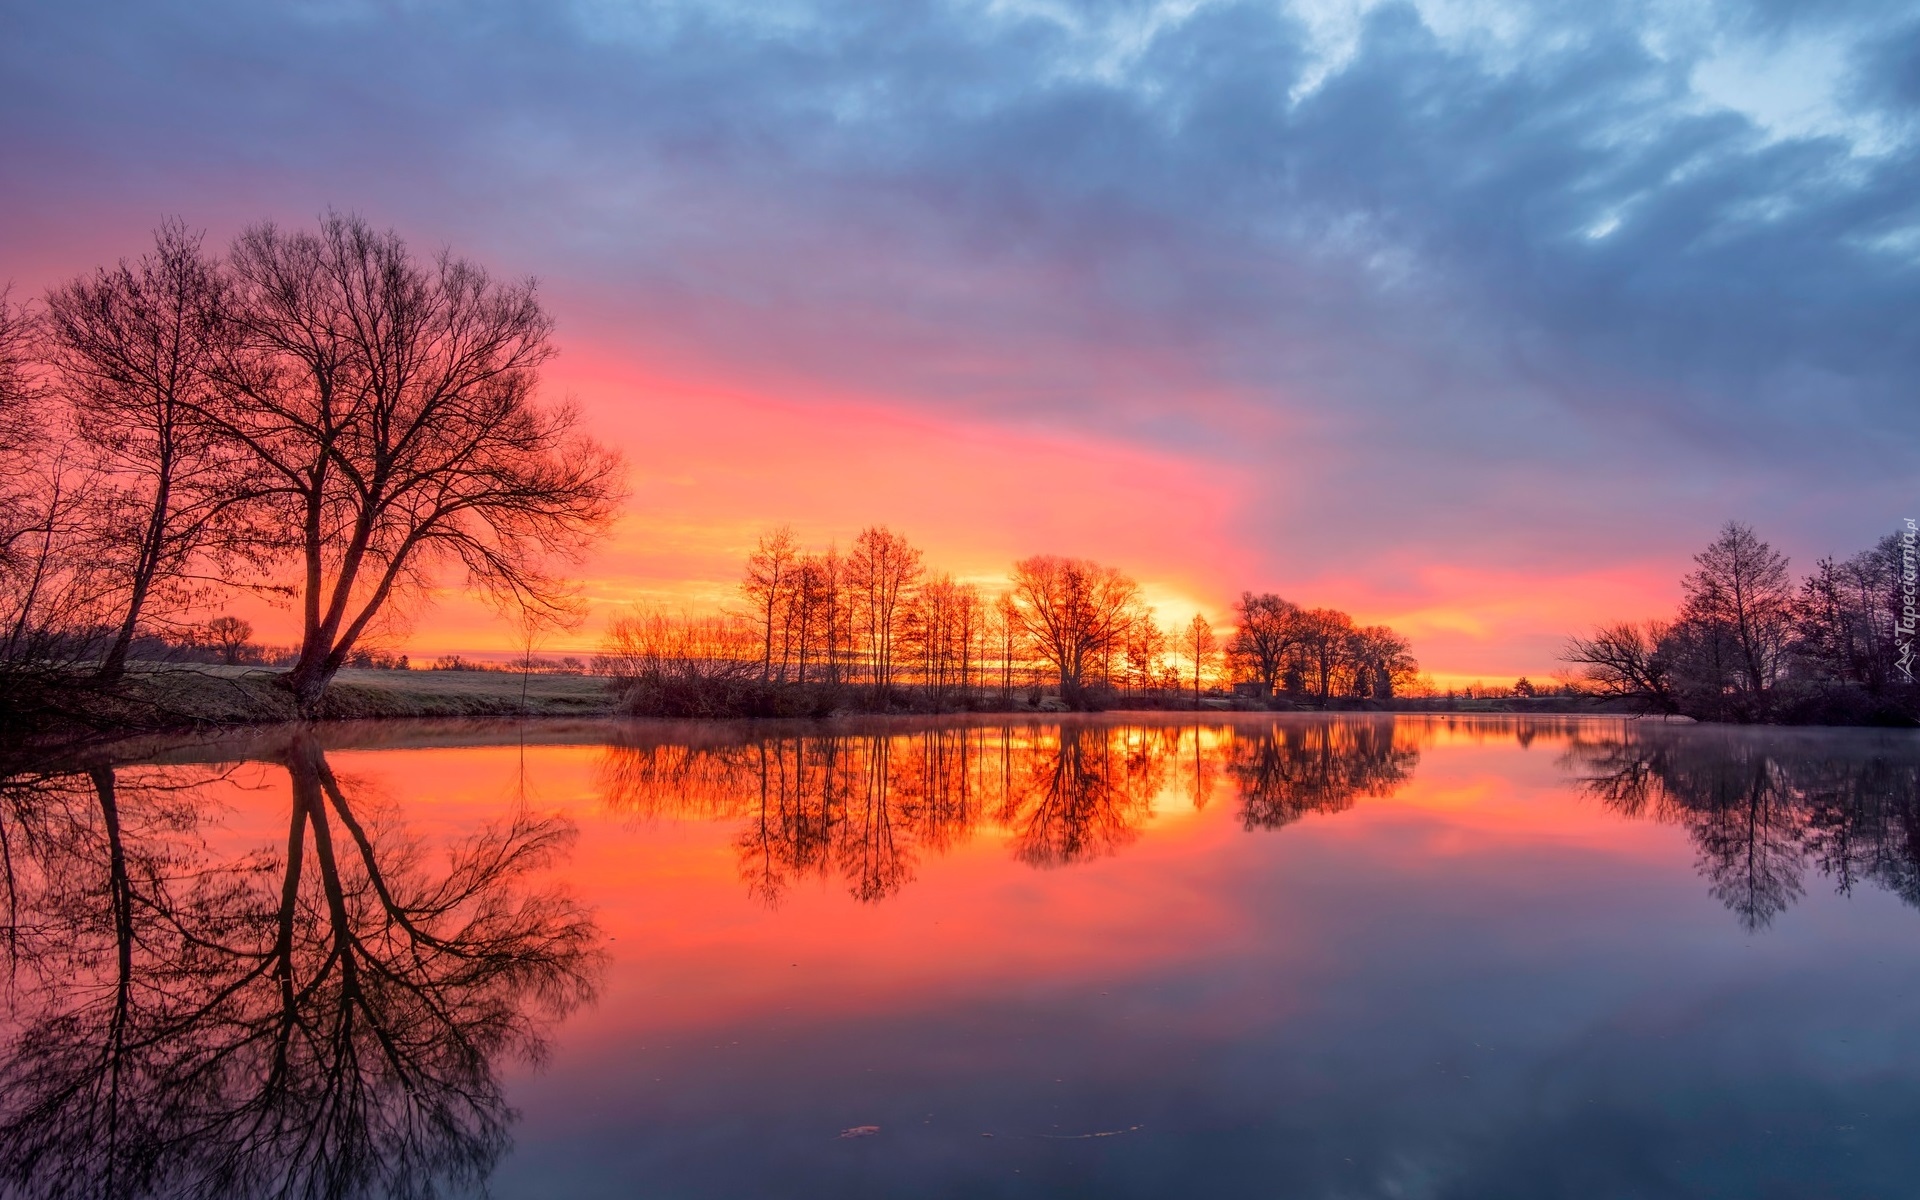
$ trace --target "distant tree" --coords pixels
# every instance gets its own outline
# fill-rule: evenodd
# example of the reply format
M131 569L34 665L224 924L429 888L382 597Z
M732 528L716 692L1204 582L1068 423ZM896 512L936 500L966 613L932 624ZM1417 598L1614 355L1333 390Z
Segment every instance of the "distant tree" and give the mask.
M855 540L847 561L848 585L854 595L876 695L884 696L894 681L896 647L912 595L922 573L922 555L902 536L880 525L864 529Z
M1399 689L1411 684L1418 675L1418 664L1412 655L1409 641L1387 626L1377 625L1356 629L1350 637L1348 650L1354 695L1360 698L1391 699Z
M551 323L530 282L503 284L449 251L422 262L394 232L379 233L359 218L328 213L314 233L293 233L265 223L244 231L231 250L232 334L219 374L231 401L208 414L223 435L244 444L299 570L303 640L287 681L303 710L311 712L369 624L397 597L430 587L440 569L459 568L471 586L510 608L560 610L572 604L572 591L547 566L576 553L609 522L621 491L619 460L580 431L577 408L537 400L539 369L552 354Z
M792 613L793 576L799 552L790 526L782 525L759 536L755 551L748 557L746 573L740 588L752 608L761 631L762 647L761 679L770 680L774 677L773 656L777 630L781 629L784 619ZM783 652L782 677L785 664Z
M244 619L228 615L222 615L209 621L204 630L207 642L221 653L223 661L229 665L237 664L251 643L254 628Z
M804 685L813 659L822 654L831 634L831 611L834 589L827 562L823 556L803 555L796 563L791 574L783 661L790 656L793 662L795 682Z
M1333 693L1336 681L1351 662L1353 628L1351 618L1345 613L1335 609L1318 608L1301 611L1297 617L1299 657L1304 669L1305 681L1320 705L1325 706Z
M1823 558L1802 585L1795 601L1793 656L1805 675L1827 683L1854 684L1876 692L1894 683L1897 648L1894 633L1900 614L1901 543L1898 534L1886 536L1879 544L1842 562Z
M853 649L852 611L848 601L847 562L834 545L829 545L826 552L812 559L814 573L811 577L817 616L817 639L825 658L826 682L836 685L844 681Z
M1196 613L1183 631L1182 648L1193 667L1193 692L1196 708L1200 705L1203 677L1211 667L1218 650L1218 641L1211 625L1203 615Z
M1172 643L1169 635L1147 611L1128 624L1125 634L1124 663L1123 677L1129 687L1144 690L1158 689L1163 685L1167 657L1171 651Z
M143 615L158 602L182 603L204 556L234 549L246 529L238 515L252 488L242 443L222 436L204 414L221 404L214 375L223 328L224 283L217 264L202 252L201 240L176 219L159 227L151 253L53 289L46 300L49 340L63 398L72 410L74 428L100 480L92 500L90 548L115 579L116 627L98 670L103 679L119 677Z
M1525 675L1516 680L1512 690L1515 697L1522 698L1533 698L1537 693L1536 688Z
M1277 690L1283 685L1288 665L1299 649L1301 632L1299 607L1275 594L1243 592L1235 607L1236 628L1228 643L1227 650L1233 669L1238 677L1262 683L1270 690Z
M1025 631L1019 608L1011 593L1003 593L994 602L988 612L988 635L998 668L1000 698L1003 705L1010 704L1013 692L1015 668L1024 653Z
M1020 625L1035 651L1055 672L1064 702L1076 708L1084 704L1088 677L1103 655L1111 649L1137 613L1139 585L1118 571L1086 560L1040 554L1014 564L1011 594Z
M920 586L911 607L910 625L919 654L922 682L937 703L956 688L964 692L970 684L970 669L980 631L982 606L977 587L957 582L944 573Z

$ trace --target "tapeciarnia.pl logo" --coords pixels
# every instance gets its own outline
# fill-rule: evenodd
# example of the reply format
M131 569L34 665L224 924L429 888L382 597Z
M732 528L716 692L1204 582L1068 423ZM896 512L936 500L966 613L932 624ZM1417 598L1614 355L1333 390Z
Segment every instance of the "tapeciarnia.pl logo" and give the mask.
M1914 518L1906 518L1901 533L1901 561L1900 584L1902 608L1894 623L1898 656L1896 666L1908 683L1913 684L1914 646L1916 627L1916 593L1920 588L1920 568L1917 564L1916 544L1920 539L1920 526Z

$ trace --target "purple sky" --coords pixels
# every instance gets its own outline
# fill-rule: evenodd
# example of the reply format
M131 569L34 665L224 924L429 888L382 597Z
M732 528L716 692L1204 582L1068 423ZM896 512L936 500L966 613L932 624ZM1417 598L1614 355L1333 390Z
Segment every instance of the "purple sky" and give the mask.
M1037 551L1098 554L1138 573L1175 620L1251 586L1401 624L1438 674L1546 672L1568 628L1665 607L1691 554L1730 516L1749 521L1803 565L1865 547L1915 510L1920 448L1920 16L1898 4L1148 3L144 3L6 4L0 47L0 271L22 294L139 248L162 215L181 214L219 245L250 220L305 222L331 204L543 282L565 349L554 383L581 395L636 462L636 508L596 573L597 598L717 592L758 526L787 519L813 541L889 521L964 575ZM716 440L736 436L749 452L805 459L742 472Z

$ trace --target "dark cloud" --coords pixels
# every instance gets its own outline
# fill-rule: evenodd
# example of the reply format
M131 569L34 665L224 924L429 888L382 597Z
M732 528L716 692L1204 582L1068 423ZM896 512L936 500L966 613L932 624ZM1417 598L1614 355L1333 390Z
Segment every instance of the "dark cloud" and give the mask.
M643 324L662 345L919 404L1083 428L1275 469L1273 491L1250 507L1247 535L1334 552L1390 516L1424 538L1469 522L1520 553L1678 515L1684 542L1736 511L1828 550L1901 514L1920 440L1920 181L1912 123L1920 31L1895 5L1727 6L1677 20L1666 6L1538 5L1464 10L1381 3L1346 24L1265 3L775 4L10 5L0 46L0 195L43 228L76 199L125 212L130 232L189 202L210 223L345 204L547 277L574 329ZM1703 72L1731 62L1744 105L1703 91ZM1774 99L1805 94L1810 115L1781 126ZM1342 504L1302 517L1301 497L1330 495ZM1837 57L1845 69L1824 82L1808 64Z

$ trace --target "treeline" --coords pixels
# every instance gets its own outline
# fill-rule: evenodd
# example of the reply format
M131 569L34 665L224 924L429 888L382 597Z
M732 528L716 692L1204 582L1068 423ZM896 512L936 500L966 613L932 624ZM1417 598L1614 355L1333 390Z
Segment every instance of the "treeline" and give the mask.
M22 693L115 684L144 638L181 641L240 591L280 600L299 613L301 633L284 676L302 711L316 711L331 679L398 608L451 573L533 625L572 613L570 586L550 568L576 553L611 519L621 491L620 463L581 431L575 408L538 399L539 370L552 354L552 324L530 281L503 282L447 251L426 258L356 217L329 214L308 232L254 224L218 256L178 221L163 225L149 254L83 275L24 305L0 292L0 689L18 718Z
M1684 602L1672 620L1614 624L1570 640L1564 655L1592 691L1627 700L1646 711L1710 721L1910 725L1920 722L1920 696L1912 677L1915 621L1915 522L1846 560L1823 559L1798 582L1789 572L1789 561L1746 526L1732 521L1695 560L1695 569L1682 580Z
M784 525L761 536L744 566L738 609L695 616L640 610L613 620L596 661L633 713L664 716L815 715L851 708L879 711L1038 708L1051 697L1068 709L1189 704L1230 689L1242 699L1327 707L1338 701L1389 700L1418 674L1407 641L1384 626L1360 627L1337 609L1302 608L1275 595L1245 593L1234 607L1235 626L1224 634L1199 614L1181 626L1166 627L1142 599L1140 585L1116 568L1081 559L1041 554L1015 563L1007 580L992 589L927 568L921 551L884 525L865 528L846 549L807 550Z

